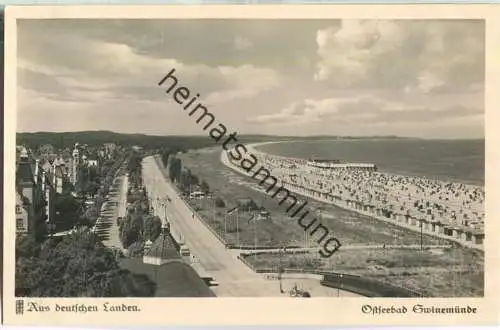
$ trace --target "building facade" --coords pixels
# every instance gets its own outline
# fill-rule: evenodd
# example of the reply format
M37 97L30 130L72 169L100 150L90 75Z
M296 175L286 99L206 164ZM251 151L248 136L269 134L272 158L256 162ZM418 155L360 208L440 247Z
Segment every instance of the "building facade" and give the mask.
M30 157L26 148L22 148L17 165L16 172L16 232L20 234L34 234L39 225L50 224L54 216L54 202L55 190L50 180L50 174L45 171L40 164L39 160L34 160Z

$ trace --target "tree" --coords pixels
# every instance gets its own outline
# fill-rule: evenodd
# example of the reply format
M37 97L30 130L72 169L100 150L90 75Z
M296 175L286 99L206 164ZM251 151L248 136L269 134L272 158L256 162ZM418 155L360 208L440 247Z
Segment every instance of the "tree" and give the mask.
M156 284L144 276L138 276L119 268L115 255L111 249L106 248L95 234L87 230L82 230L61 239L52 238L43 243L39 249L22 250L31 243L20 240L16 246L16 254L18 258L16 262L16 295L35 297L138 297L154 296Z
M191 185L198 185L199 183L199 178L190 171L188 172L189 176L189 181Z
M74 197L70 194L59 194L55 196L55 221L57 230L65 230L74 227L79 221L80 215L81 203Z
M223 199L221 197L217 197L215 200L215 206L220 208L225 207L225 203Z
M182 169L182 162L180 159L172 157L172 161L170 162L169 171L169 176L172 181L176 181L179 182L181 177Z
M161 159L164 167L167 167L168 165L171 152L171 150L169 149L165 149L161 151Z
M95 181L87 181L86 183L82 185L82 193L86 195L90 195L93 196L98 192L99 188L99 184Z
M179 179L179 186L184 192L188 192L190 188L190 175L188 171L181 171Z
M15 257L17 261L20 258L31 258L31 257L39 254L40 250L40 244L31 236L17 236L16 239L16 250Z
M159 236L161 232L161 228L162 224L161 219L157 216L147 216L145 220L144 227L144 237L147 241L148 239L152 241L156 240Z
M200 189L203 191L205 195L209 193L210 192L210 188L207 182L203 180L200 186Z
M248 211L254 211L259 210L259 206L257 205L253 199L246 199L248 200L243 200L238 202L239 205L243 210Z
M64 194L68 194L74 191L75 190L73 184L68 180L63 180L62 189L62 193Z
M135 242L128 247L128 255L133 258L136 257L142 257L144 253L144 249L145 243L144 241L137 241L139 242Z
M124 248L128 248L132 244L140 240L142 236L143 228L143 215L139 212L134 212L128 214L123 220L119 228L120 239L122 244Z

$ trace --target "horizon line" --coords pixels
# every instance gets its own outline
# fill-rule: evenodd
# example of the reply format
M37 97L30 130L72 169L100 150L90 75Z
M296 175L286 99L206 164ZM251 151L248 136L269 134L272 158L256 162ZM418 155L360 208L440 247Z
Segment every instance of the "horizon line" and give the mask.
M238 136L259 136L285 138L312 138L316 137L333 138L381 138L404 139L436 140L485 140L485 137L425 137L415 136L385 135L337 135L327 134L305 135L284 135L276 134L254 133L239 133ZM109 130L82 130L80 131L67 131L63 132L49 131L34 131L16 132L16 134L64 134L87 133L97 133L101 132L106 133L110 133L120 135L141 135L147 137L207 137L203 134L189 134L185 135L173 134L156 135L137 132L138 133L131 133L117 132Z

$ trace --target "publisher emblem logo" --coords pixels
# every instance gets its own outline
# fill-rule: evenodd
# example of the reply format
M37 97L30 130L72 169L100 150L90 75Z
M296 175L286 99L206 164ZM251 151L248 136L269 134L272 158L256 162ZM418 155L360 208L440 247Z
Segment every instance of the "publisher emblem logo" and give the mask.
M16 300L16 304L15 309L16 307L16 313L17 315L21 315L24 314L24 300Z

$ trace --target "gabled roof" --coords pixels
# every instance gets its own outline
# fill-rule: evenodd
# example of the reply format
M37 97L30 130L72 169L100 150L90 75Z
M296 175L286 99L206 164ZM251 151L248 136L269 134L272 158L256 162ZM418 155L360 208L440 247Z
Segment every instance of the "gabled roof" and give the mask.
M48 160L46 161L45 161L41 167L42 167L42 168L45 172L49 172L50 171L52 167Z
M125 258L120 261L120 266L136 274L144 274L157 283L157 288L155 294L156 297L215 297L215 295L205 283L198 275L194 269L190 266L181 261L173 261L160 266L147 264L144 264L140 258Z
M167 231L164 231L155 241L152 245L150 249L146 252L144 256L147 257L158 258L164 260L176 260L181 258L177 251L175 244L170 236Z

